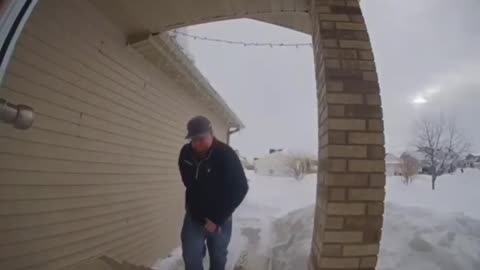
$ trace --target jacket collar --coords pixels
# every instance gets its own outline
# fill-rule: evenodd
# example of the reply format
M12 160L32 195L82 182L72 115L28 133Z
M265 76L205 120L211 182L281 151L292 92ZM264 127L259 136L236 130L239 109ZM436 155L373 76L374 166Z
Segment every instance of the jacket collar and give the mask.
M192 160L197 161L204 161L210 159L211 156L214 150L218 147L219 143L215 136L213 139L212 144L205 157L201 158L197 158L197 155L192 146L190 142L189 144L189 148L191 153L191 156Z

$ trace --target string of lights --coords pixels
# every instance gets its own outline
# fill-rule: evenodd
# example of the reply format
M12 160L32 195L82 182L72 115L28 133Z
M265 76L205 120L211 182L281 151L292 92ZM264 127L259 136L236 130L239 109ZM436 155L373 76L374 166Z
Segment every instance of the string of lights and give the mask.
M312 43L284 43L256 42L249 42L229 40L224 39L212 38L206 36L202 36L190 34L174 30L169 33L174 37L177 35L187 37L195 40L199 40L213 42L226 44L233 45L237 45L247 47L269 47L273 48L274 47L293 47L297 48L302 47L312 47Z

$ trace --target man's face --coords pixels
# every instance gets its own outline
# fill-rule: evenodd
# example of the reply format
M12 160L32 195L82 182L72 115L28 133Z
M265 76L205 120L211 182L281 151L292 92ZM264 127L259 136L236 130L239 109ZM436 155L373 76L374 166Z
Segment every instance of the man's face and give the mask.
M207 134L199 136L197 136L191 139L192 148L193 148L195 152L199 153L203 153L207 152L210 148L212 144L213 140L213 135L210 133Z

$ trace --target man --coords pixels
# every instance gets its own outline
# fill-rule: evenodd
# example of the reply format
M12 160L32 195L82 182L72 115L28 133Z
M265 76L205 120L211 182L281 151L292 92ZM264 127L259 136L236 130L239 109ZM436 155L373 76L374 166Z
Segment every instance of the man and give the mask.
M210 270L224 270L227 259L227 249L230 241L232 230L232 215L235 209L240 205L248 190L247 180L239 158L231 147L221 142L214 137L210 121L206 117L198 116L191 119L187 125L189 143L182 147L179 158L179 167L182 179L186 189L186 211L181 236L183 255L186 270L202 270L207 247L210 259Z

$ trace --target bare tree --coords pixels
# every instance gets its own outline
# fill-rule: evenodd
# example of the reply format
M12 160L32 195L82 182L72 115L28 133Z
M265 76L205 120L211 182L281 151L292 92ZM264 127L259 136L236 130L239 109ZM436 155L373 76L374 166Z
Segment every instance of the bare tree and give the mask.
M289 153L287 156L286 166L287 166L289 170L291 175L297 180L301 180L308 171L308 167L310 163L311 158L308 154L302 153L298 152L300 153Z
M460 157L468 151L470 145L466 140L461 131L457 128L456 123L453 118L447 120L443 117L437 118L425 118L418 122L417 126L416 143L417 151L421 152L425 157L424 161L432 180L432 188L434 191L437 177L455 170Z
M405 153L400 157L401 161L401 167L402 181L407 185L413 182L414 177L417 175L419 167L418 161L415 158Z

